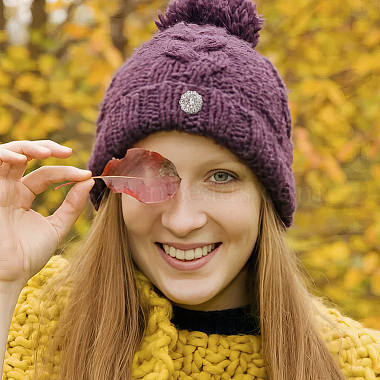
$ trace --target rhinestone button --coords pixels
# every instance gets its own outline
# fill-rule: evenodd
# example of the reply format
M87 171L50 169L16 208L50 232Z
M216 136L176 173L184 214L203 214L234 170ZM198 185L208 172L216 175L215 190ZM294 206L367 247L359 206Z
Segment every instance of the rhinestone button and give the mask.
M198 113L201 109L203 104L202 96L198 93L195 91L188 91L183 94L182 94L181 98L179 102L182 110L187 113L190 114L194 114Z

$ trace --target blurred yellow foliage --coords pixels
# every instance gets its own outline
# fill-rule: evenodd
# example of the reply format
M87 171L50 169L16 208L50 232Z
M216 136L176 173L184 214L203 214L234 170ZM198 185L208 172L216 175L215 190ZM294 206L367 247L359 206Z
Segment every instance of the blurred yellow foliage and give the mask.
M45 76L47 76L51 74L53 69L57 62L57 58L52 55L48 54L41 54L38 58L37 63L38 61L38 68L41 74Z
M377 269L374 274L370 277L370 288L374 295L379 296L380 298L380 269Z
M380 258L377 251L372 251L364 255L363 260L363 272L366 276L370 275L375 272L380 268Z
M5 108L1 107L0 110L0 134L4 135L8 133L13 123L12 116L10 112Z
M348 0L344 2L297 0L290 6L285 0L272 2L258 1L258 12L265 15L266 20L257 49L272 59L281 72L288 87L294 126L293 140L295 145L294 168L299 191L298 206L293 227L289 230L290 240L313 277L318 290L324 293L350 315L375 328L380 328L380 238L380 64L380 3L369 0ZM308 188L320 197L305 197Z

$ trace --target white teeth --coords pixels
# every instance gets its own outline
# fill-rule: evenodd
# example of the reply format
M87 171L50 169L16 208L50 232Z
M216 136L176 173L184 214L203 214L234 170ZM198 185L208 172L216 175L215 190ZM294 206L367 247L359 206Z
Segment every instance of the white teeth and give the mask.
M185 251L185 259L188 260L193 260L195 256L194 251L195 250L189 250Z
M199 258L202 257L202 248L196 248L194 252L195 256L195 258Z
M189 250L181 250L165 244L163 244L164 251L169 255L176 258L180 260L186 260L190 261L191 260L200 258L203 256L205 256L213 250L215 249L216 245L217 244L212 244L207 246L199 247L194 250L195 249Z

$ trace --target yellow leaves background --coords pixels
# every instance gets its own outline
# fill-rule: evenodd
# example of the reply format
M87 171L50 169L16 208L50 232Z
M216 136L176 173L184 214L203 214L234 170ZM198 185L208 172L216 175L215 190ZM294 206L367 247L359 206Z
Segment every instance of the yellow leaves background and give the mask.
M380 328L380 186L379 153L380 117L380 3L367 0L325 1L296 0L290 7L287 1L259 2L258 10L267 20L258 49L262 54L270 56L281 73L288 88L294 125L293 140L295 146L294 167L298 188L298 208L293 225L289 232L290 241L313 278L317 293L321 292L350 315L375 328Z
M380 3L370 0L290 0L258 0L258 11L266 20L257 49L262 54L270 58L279 70L288 88L293 121L294 163L293 167L296 175L298 207L293 225L289 231L289 241L312 276L316 294L324 294L346 313L372 327L380 329L380 56ZM79 6L84 6L92 17L89 22L77 21L72 17L60 27L48 26L47 33L33 31L31 38L39 44L39 54L35 57L26 46L7 46L0 54L0 143L16 139L52 139L73 148L73 156L66 160L47 159L44 165L72 165L85 168L94 139L96 118L102 98L114 72L130 54L157 30L153 21L157 8L164 12L167 2L163 0L131 1L125 14L123 33L126 40L123 52L114 47L111 36L112 16L120 9L121 2L114 0L95 0L72 3L60 0L54 3L47 3L45 11L49 13L59 9L66 9L71 16ZM67 189L49 190L36 199L34 208L46 215L58 207ZM92 210L90 205L77 223L71 239L86 232L91 222ZM28 170L36 169L42 162L32 162ZM0 42L6 40L5 34L0 32Z

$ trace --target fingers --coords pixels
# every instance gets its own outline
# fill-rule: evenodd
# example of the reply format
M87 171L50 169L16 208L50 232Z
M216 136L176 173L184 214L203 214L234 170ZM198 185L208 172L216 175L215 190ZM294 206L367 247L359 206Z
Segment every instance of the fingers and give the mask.
M40 140L38 141L16 141L0 145L0 177L17 181L21 179L26 167L26 163L32 159L45 159L51 156L58 158L68 158L72 153L71 148L65 147L49 140Z
M2 156L7 157L7 151L13 152L22 156L26 156L28 160L32 159L36 154L37 158L46 158L51 155L58 158L66 158L70 156L72 152L72 149L59 144L55 142L50 140L46 140L28 141L15 141L8 143L0 145L0 159L11 164L18 164L20 159L14 158L18 156L13 156L15 162L10 162L3 160Z
M35 195L39 194L46 190L50 185L55 184L60 182L71 181L77 182L86 180L90 179L92 175L91 171L86 170L82 170L71 166L44 166L34 171L22 178L22 183Z
M5 162L4 161L0 167L0 179L8 179L12 180L17 181L21 179L27 167L27 163L21 163L16 165L12 165L8 163Z
M0 149L0 165L4 162L10 164L16 164L14 165L22 164L27 162L27 157L24 155L10 150L4 149Z
M60 243L64 237L65 237L78 218L85 207L89 192L93 186L95 182L93 179L91 179L75 184L69 192L61 206L56 210L54 214L46 218L53 226L57 232Z

